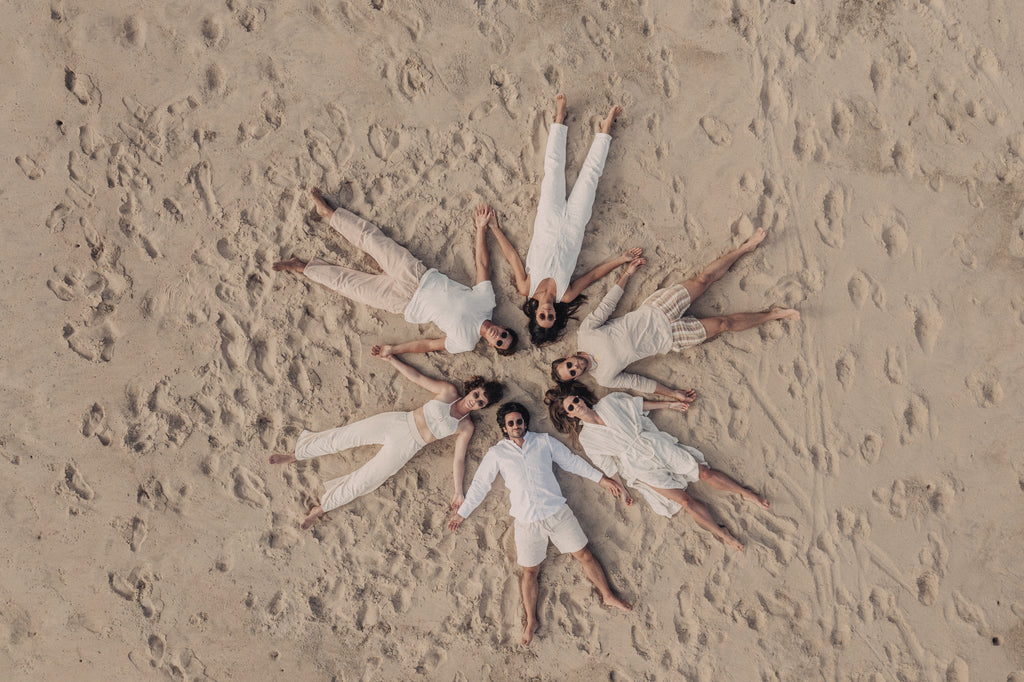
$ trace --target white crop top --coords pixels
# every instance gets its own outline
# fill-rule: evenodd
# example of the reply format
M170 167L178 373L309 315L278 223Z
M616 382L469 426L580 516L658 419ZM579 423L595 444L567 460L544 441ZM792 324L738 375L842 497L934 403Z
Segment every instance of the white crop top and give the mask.
M457 401L452 401L452 403L445 403L439 400L431 400L423 406L424 417L428 430L438 439L444 438L455 433L461 419L455 419L450 413L450 407Z

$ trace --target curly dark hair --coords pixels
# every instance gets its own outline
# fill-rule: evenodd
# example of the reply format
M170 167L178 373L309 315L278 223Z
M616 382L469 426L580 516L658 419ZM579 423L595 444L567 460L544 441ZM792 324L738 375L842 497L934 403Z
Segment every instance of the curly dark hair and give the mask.
M464 387L462 393L463 396L467 395L474 390L481 387L488 402L487 407L495 404L501 400L504 394L504 386L499 382L487 380L480 376L474 376L464 383Z
M540 346L556 341L564 331L570 318L575 319L573 316L587 300L587 296L579 295L576 299L570 302L554 302L555 322L550 328L541 327L536 320L536 315L539 305L539 301L532 297L527 299L521 307L528 320L528 328L532 344Z
M509 328L504 328L508 335L507 343L501 348L495 348L496 353L502 356L510 356L515 352L518 341L518 334L513 330Z
M513 401L503 404L499 409L496 416L496 420L505 438L509 438L505 430L505 419L507 415L516 412L520 413L523 417L526 429L528 430L530 425L530 414L527 408L521 404Z
M581 382L573 380L568 382L559 382L556 386L545 393L544 403L547 405L551 421L561 433L570 433L577 438L582 425L579 419L568 414L563 407L563 400L567 397L579 397L589 408L593 408L597 401L596 397L590 389Z

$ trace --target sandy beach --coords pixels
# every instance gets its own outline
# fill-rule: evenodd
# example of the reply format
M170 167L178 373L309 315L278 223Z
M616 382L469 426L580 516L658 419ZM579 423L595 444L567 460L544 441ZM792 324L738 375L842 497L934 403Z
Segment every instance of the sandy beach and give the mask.
M209 2L14 1L0 29L4 73L0 197L3 203L0 464L0 677L7 680L576 680L1024 682L1024 426L1021 419L1024 301L1024 4L1002 0L436 0L232 0ZM555 94L567 95L569 186L608 107L622 106L576 272L636 246L649 260L625 290L620 315L664 284L683 281L762 227L769 237L693 305L699 317L785 306L801 311L799 322L776 322L633 365L637 372L700 394L689 413L656 412L653 421L772 502L769 512L697 484L691 489L747 547L734 553L684 515L660 517L642 500L628 508L582 478L559 472L562 489L615 588L636 606L630 614L605 609L574 561L550 548L540 576L540 630L529 648L520 647L522 610L508 494L501 482L457 533L448 532L452 439L431 444L382 487L302 531L298 524L327 481L368 461L371 446L288 467L268 464L270 453L290 450L302 429L323 430L388 410L412 410L431 397L370 354L371 346L435 333L271 267L275 260L316 257L373 272L375 264L316 217L308 187L376 224L427 264L464 283L473 282L473 208L487 201L522 254L530 242ZM541 404L552 360L575 350L576 321L557 344L531 347L510 267L490 243L498 318L520 332L523 349L505 359L480 344L475 353L404 356L423 373L456 380L487 374L534 412L534 430L556 433ZM476 413L466 483L499 433L492 409ZM614 275L588 289L587 314L613 283Z

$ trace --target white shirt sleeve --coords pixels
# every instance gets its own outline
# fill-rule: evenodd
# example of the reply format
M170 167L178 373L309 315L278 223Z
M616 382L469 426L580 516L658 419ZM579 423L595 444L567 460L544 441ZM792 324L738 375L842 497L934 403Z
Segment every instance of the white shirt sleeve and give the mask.
M600 481L603 477L602 473L570 450L563 443L548 435L548 446L551 450L552 459L558 466L564 470L595 482Z
M463 503L459 508L457 512L460 517L467 518L476 509L490 491L494 481L498 474L497 458L491 454L490 449L482 460L474 476Z
M584 319L580 325L580 330L590 330L595 329L603 325L615 310L625 290L616 283L604 297L595 309L588 315Z

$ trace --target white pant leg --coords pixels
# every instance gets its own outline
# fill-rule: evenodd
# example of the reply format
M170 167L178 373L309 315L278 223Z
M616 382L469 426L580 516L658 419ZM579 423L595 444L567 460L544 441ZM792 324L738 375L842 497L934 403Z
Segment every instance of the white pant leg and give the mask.
M566 204L566 213L573 228L578 228L581 234L591 217L598 182L602 173L610 146L611 136L603 133L598 133L595 138L580 171ZM579 238L582 242L582 233Z
M364 445L384 443L386 434L398 420L399 415L405 421L407 412L391 412L378 414L347 425L319 432L303 430L296 442L295 453L297 460L309 459Z
M538 209L538 216L547 209L560 213L564 208L566 193L565 177L567 128L564 124L552 123L547 141L544 164L544 174L541 185L541 192Z

